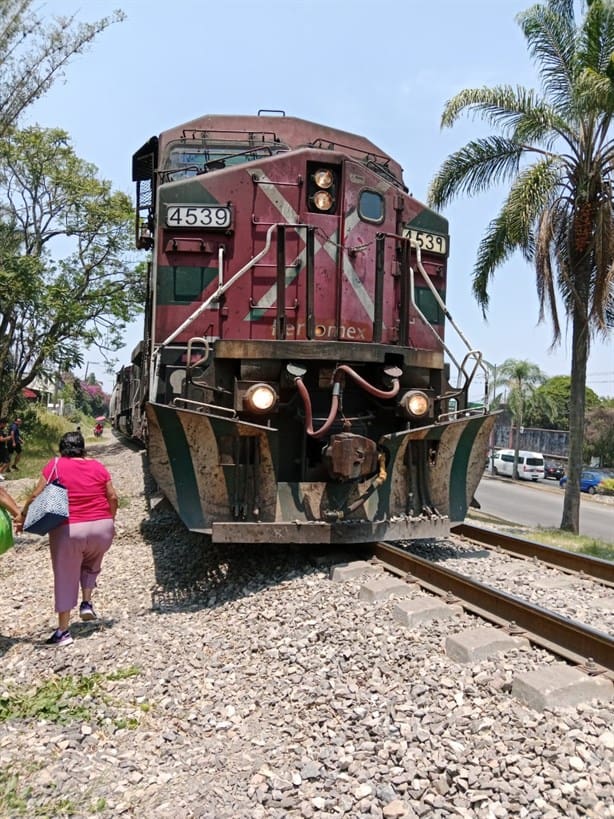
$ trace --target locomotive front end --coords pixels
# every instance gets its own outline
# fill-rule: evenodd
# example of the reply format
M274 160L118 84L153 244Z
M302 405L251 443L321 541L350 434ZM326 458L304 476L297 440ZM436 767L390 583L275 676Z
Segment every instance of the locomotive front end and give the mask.
M406 193L399 166L365 139L290 118L209 118L148 143L135 158L143 192L139 207L139 242L153 247L145 357L142 430L149 449L151 472L189 529L210 533L213 542L353 543L441 536L464 517L482 472L493 416L469 404L469 388L482 359L472 348L457 362L444 337L448 239L447 222ZM448 357L458 370L457 386L450 386Z

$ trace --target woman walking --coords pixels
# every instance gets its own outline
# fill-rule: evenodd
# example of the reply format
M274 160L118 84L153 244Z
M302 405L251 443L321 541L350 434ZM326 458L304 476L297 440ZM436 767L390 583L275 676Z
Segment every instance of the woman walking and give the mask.
M68 490L69 520L49 532L49 539L54 581L55 610L58 614L58 627L46 642L52 645L66 645L73 642L69 627L71 610L77 606L80 585L82 593L79 615L82 620L97 619L91 600L104 555L111 545L114 534L114 522L118 505L118 498L109 473L104 465L95 459L85 457L84 439L81 432L67 432L59 442L60 457L57 461L57 478ZM25 504L16 523L17 531L21 531L29 505L44 488L56 465L54 457L44 467L39 482Z

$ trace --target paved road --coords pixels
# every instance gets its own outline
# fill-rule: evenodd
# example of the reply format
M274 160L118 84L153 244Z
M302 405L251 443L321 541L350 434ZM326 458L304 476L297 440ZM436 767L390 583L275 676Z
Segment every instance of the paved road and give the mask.
M476 498L481 506L481 512L525 525L559 528L562 516L563 491L555 481L531 482L513 482L509 479L492 477L485 473L476 493ZM600 501L582 492L580 510L580 533L605 541L614 543L614 504Z

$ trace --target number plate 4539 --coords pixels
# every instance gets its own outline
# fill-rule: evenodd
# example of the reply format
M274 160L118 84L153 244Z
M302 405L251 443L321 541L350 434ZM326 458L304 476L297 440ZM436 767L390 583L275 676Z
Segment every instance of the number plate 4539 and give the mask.
M422 250L443 255L447 255L448 251L448 237L444 235L432 233L427 231L410 228L403 229L403 235L410 238L412 244L419 246Z
M228 229L232 223L232 211L229 206L213 205L203 205L199 206L189 205L168 205L166 212L166 225L170 227L188 227L204 229L223 230Z

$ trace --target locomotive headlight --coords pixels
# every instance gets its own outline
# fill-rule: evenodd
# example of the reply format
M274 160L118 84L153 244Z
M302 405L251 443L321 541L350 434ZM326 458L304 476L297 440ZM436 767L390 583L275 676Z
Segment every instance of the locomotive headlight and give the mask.
M329 192L324 190L322 190L315 193L312 199L313 203L317 209L323 211L327 211L331 209L334 202L333 198Z
M325 169L319 169L313 173L313 179L315 183L318 187L323 189L327 189L331 188L334 182L334 177L332 171Z
M244 409L251 412L258 413L265 413L271 411L277 402L278 398L277 394L274 388L267 384L261 383L252 385L245 393L243 400Z
M430 401L428 395L418 390L411 390L406 393L401 400L401 405L405 413L409 416L416 418L420 418L428 414L430 409Z

